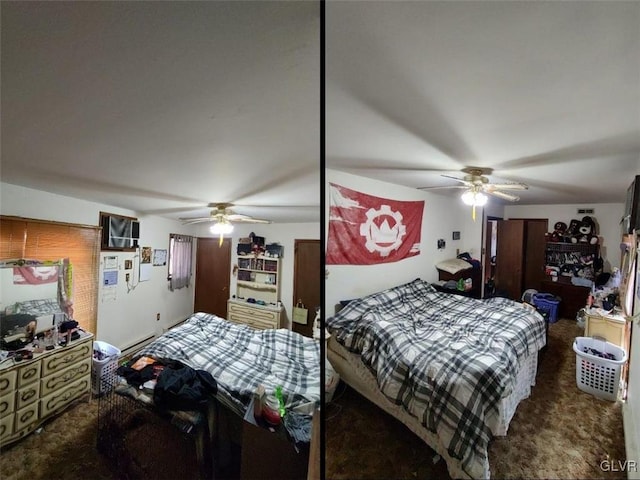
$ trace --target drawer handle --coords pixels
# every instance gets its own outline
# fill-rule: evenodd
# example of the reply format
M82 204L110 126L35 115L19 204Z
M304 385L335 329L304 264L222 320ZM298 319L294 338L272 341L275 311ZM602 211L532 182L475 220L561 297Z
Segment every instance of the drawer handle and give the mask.
M32 410L25 412L20 418L21 423L23 423L30 419L33 416L35 412Z
M23 373L22 378L24 379L28 379L32 377L37 374L37 368L33 368Z
M5 389L9 386L10 382L7 378L4 378L0 379L0 390L4 390Z
M35 390L30 390L26 392L25 392L21 395L21 399L22 401L26 401L35 396L36 392Z
M0 425L0 437L4 435L4 434L7 429L6 425Z
M7 402L2 402L2 404L0 404L0 414L2 414L9 410L9 403Z

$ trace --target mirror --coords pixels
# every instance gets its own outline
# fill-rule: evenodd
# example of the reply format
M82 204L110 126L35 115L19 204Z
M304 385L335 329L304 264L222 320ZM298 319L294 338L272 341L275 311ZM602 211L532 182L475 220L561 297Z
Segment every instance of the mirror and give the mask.
M66 279L68 275L68 261L42 261L19 259L0 261L0 339L3 349L21 348L23 344L31 341L34 335L51 330L54 325L58 325L66 319L66 315L70 313L70 304Z

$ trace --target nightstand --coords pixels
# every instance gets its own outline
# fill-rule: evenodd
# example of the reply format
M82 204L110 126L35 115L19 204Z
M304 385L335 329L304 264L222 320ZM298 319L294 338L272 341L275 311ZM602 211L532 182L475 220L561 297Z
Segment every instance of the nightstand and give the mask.
M242 432L241 468L240 479L296 479L303 480L307 478L307 473L309 458L308 448L301 448L300 453L296 452L294 445L288 438L285 427L281 424L272 431L266 427L256 422L253 415L253 400L247 409L243 423Z

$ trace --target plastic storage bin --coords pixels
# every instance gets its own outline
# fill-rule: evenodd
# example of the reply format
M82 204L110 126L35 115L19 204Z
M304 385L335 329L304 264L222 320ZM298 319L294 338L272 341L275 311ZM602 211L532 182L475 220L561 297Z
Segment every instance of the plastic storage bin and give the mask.
M627 361L627 354L625 350L602 339L591 337L577 337L573 344L573 349L576 354L576 380L578 388L583 391L605 400L613 401L617 400L622 365ZM585 349L591 349L611 355L613 359L603 358L585 351Z
M533 303L536 308L540 311L548 313L548 319L549 323L555 323L558 319L558 312L560 301L561 300L552 294L548 293L537 293L533 295Z
M103 341L93 341L92 385L92 394L99 395L109 392L115 384L116 378L116 371L118 367L118 361L121 351L117 348Z

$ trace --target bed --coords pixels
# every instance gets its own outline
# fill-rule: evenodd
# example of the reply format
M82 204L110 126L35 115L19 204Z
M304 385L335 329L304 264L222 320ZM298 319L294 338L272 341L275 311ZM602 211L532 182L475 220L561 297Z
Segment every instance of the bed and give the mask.
M208 446L203 444L208 434L211 442L219 405L242 420L259 385L264 385L266 393L273 393L278 386L282 387L283 398L287 412L295 412L301 422L308 420L309 430L314 409L320 401L320 353L319 342L285 329L257 330L245 325L236 324L208 313L195 313L184 322L165 333L136 353L131 363L144 356L163 362L176 362L196 370L203 370L211 374L217 385L217 391L206 408L201 412L170 412L170 421L181 426L185 431L193 426L199 437L197 445L199 457L203 457ZM152 407L153 393L146 395L139 390L127 387L121 380L114 387L115 395L111 395L122 406L122 401L118 397L123 395ZM114 435L107 435L109 443ZM126 408L134 408L128 402ZM198 428L203 426L204 432Z
M389 413L403 422L445 460L452 478L489 478L488 445L493 435L506 435L509 423L519 402L530 395L531 388L535 383L538 352L545 344L545 320L536 311L502 297L481 300L438 292L431 284L420 279L350 302L334 316L325 321L331 335L328 344L328 357L341 379Z

